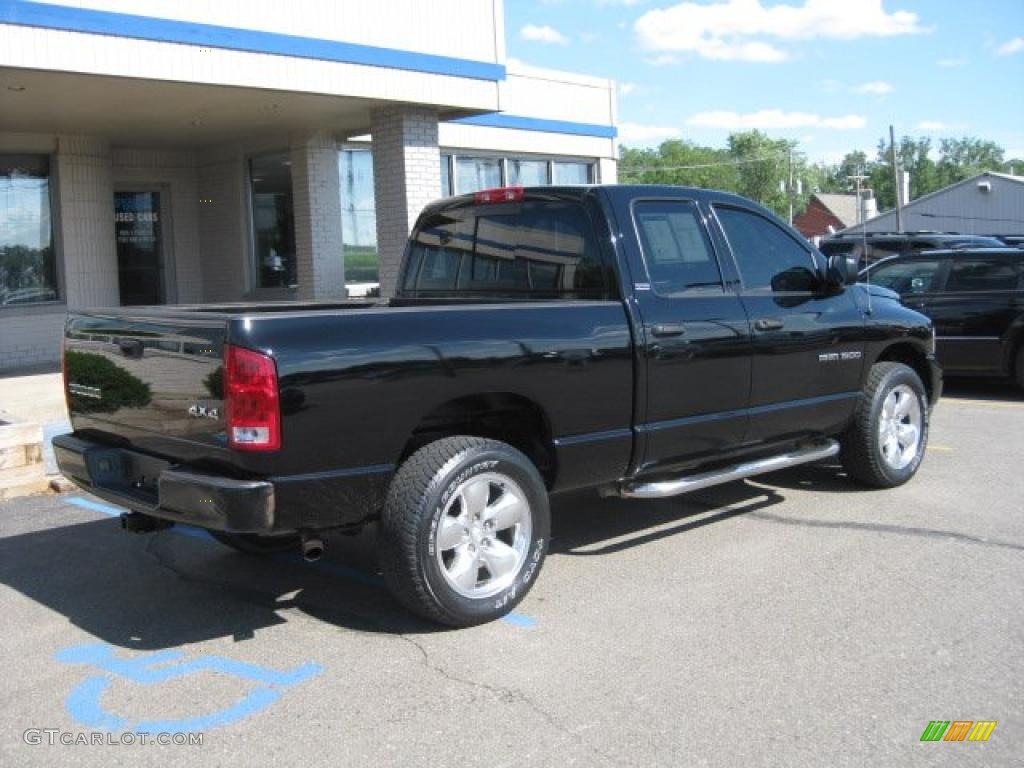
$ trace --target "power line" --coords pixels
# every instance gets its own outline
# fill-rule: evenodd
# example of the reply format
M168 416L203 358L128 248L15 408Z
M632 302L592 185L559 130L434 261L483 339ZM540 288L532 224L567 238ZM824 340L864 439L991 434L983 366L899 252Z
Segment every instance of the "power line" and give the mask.
M952 214L945 214L925 212L912 212L909 214L927 218L945 218L962 220L977 221L1006 222L1021 223L1021 218L1004 218L976 216L964 216Z

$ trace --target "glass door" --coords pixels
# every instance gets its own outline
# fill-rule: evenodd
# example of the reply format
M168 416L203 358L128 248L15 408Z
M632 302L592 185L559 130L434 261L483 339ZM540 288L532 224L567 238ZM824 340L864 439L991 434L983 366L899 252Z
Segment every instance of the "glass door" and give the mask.
M115 208L115 231L118 262L120 297L122 306L162 304L166 301L164 278L164 258L161 233L160 193L155 191L117 191L114 196Z

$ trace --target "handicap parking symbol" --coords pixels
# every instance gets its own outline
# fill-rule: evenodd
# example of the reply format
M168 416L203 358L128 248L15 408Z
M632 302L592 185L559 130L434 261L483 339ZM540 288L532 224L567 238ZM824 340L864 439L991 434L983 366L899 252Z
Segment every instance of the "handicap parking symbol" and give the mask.
M183 652L172 650L160 651L129 659L118 659L111 645L97 643L70 647L57 652L56 659L62 663L91 665L101 672L87 678L72 690L66 700L66 707L71 716L83 726L95 729L144 733L205 731L235 723L266 708L278 700L284 690L317 676L324 669L318 664L309 662L284 672L215 655L204 655L187 661ZM100 703L103 695L118 676L147 687L203 671L210 671L235 677L250 684L246 695L238 702L225 708L180 719L134 721L130 718L108 712Z

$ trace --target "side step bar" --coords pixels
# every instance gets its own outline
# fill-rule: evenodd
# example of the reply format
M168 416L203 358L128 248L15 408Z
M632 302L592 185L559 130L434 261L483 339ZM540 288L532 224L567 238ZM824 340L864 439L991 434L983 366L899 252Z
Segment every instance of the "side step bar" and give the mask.
M745 478L798 465L817 461L836 456L840 450L839 442L833 440L827 440L823 442L776 456L738 464L712 471L680 478L653 482L640 482L623 484L619 490L619 495L625 498L650 499L670 497Z

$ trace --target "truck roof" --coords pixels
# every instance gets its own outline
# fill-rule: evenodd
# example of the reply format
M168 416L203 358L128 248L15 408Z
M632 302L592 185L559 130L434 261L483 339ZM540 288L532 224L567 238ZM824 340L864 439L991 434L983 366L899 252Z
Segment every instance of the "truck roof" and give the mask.
M493 195L505 191L514 191L517 199L533 201L556 200L581 200L590 195L603 193L615 206L628 205L631 201L641 198L670 198L735 204L769 213L768 209L740 196L724 191L693 187L645 184L589 184L583 185L528 186L496 188L435 200L424 208L424 213L434 213L447 209L488 203L481 200L481 195ZM493 199L490 203L507 202L500 199Z

